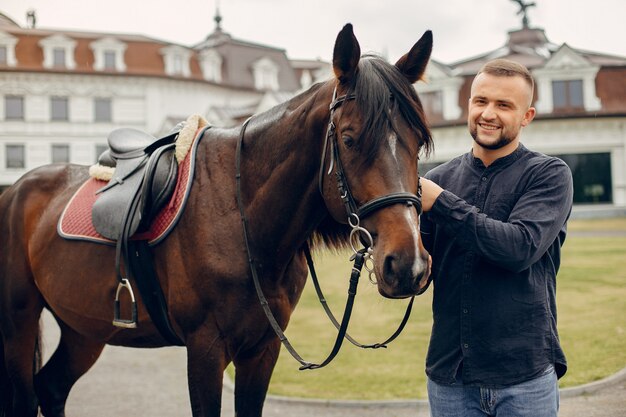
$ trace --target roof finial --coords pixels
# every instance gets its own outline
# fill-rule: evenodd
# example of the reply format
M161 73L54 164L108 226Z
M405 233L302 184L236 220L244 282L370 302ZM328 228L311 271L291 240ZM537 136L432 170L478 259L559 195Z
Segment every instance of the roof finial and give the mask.
M518 10L517 15L523 14L522 21L522 25L524 29L530 28L529 27L529 22L527 14L527 9L531 7L536 6L535 2L528 3L524 3L524 1L522 0L511 0L517 3L520 7L519 12Z
M33 9L29 9L27 12L26 17L27 23L27 27L33 29L36 27L36 11Z
M216 0L216 10L214 18L214 20L216 23L216 27L215 31L220 31L222 30L221 26L222 16L220 15L219 6L219 0Z

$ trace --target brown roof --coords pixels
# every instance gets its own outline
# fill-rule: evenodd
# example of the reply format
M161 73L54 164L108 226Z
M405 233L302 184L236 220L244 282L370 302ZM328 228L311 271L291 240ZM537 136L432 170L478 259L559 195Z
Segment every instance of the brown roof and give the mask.
M173 77L166 75L161 48L176 44L141 35L129 34L31 28L22 28L9 18L0 13L0 30L19 38L16 47L17 68L4 68L10 70L49 71L66 71L57 69L52 70L43 68L43 49L38 43L43 39L53 35L63 35L76 41L75 56L76 68L71 71L83 73L95 72L93 68L94 58L90 43L98 39L108 37L123 41L127 47L124 54L126 69L122 74L112 71L104 71L111 74ZM223 58L223 75L221 84L235 88L254 89L252 65L256 60L266 57L272 60L279 68L279 88L283 91L296 91L299 87L299 83L286 55L285 50L277 48L234 39L226 35L223 42L212 46ZM197 55L206 45L206 41L194 47L180 46L191 51L190 66L191 75L180 79L204 80Z

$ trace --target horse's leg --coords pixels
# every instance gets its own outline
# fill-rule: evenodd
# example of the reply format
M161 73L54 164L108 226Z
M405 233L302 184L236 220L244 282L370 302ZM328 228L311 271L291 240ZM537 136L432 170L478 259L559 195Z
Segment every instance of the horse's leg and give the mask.
M40 303L36 301L36 305L30 304L26 308L11 312L10 325L5 325L2 332L4 339L4 363L6 367L4 371L9 377L12 388L12 399L7 399L10 404L7 416L32 417L38 416L38 403L33 384L33 379L37 364L34 360L37 356L38 340L40 335L39 328L39 317L43 308Z
M223 374L227 363L224 342L217 332L205 331L199 331L186 338L187 356L188 382L192 412L194 417L219 417L221 413L221 405L223 382Z
M280 341L275 339L259 352L249 356L245 355L239 355L233 360L236 368L235 383L235 409L237 417L261 417L263 406L269 385L270 379L277 360L280 349Z
M65 404L71 389L75 382L90 369L100 356L105 345L104 343L89 340L75 332L60 321L61 335L59 345L48 362L35 377L35 387L39 400L42 413L45 417L65 417Z

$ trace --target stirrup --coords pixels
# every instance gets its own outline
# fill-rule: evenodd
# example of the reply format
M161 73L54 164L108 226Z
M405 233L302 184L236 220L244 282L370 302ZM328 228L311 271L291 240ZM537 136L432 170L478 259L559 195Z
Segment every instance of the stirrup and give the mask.
M137 328L137 307L135 298L134 293L130 284L129 280L124 278L119 282L116 293L114 305L114 314L113 325L117 327L124 328ZM127 289L128 292L131 298L132 308L132 315L130 320L120 318L120 303L119 299L120 293L123 288Z

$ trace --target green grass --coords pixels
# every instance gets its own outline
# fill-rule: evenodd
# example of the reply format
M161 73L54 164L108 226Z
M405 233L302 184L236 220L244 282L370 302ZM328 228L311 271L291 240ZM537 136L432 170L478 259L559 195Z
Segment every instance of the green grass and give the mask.
M569 372L561 381L561 387L574 386L603 378L626 366L626 237L578 237L573 233L568 237L563 250L563 263L557 280L558 324L562 344L569 361ZM424 364L431 326L431 289L425 294L416 299L412 315L402 335L386 349L370 350L359 349L346 342L336 359L326 368L310 371L298 371L299 364L283 349L271 382L270 394L329 399L356 399L377 400L426 398ZM361 279L349 333L362 343L378 342L387 338L396 328L403 316L407 300L387 300L380 296L364 274ZM333 345L336 331L319 305L312 283L308 283L286 333L293 345L305 359L318 363L326 357ZM344 306L351 264L346 253L336 254L322 253L316 255L316 265L323 289L336 316L340 317ZM607 230L626 230L626 219L570 221L570 231Z

